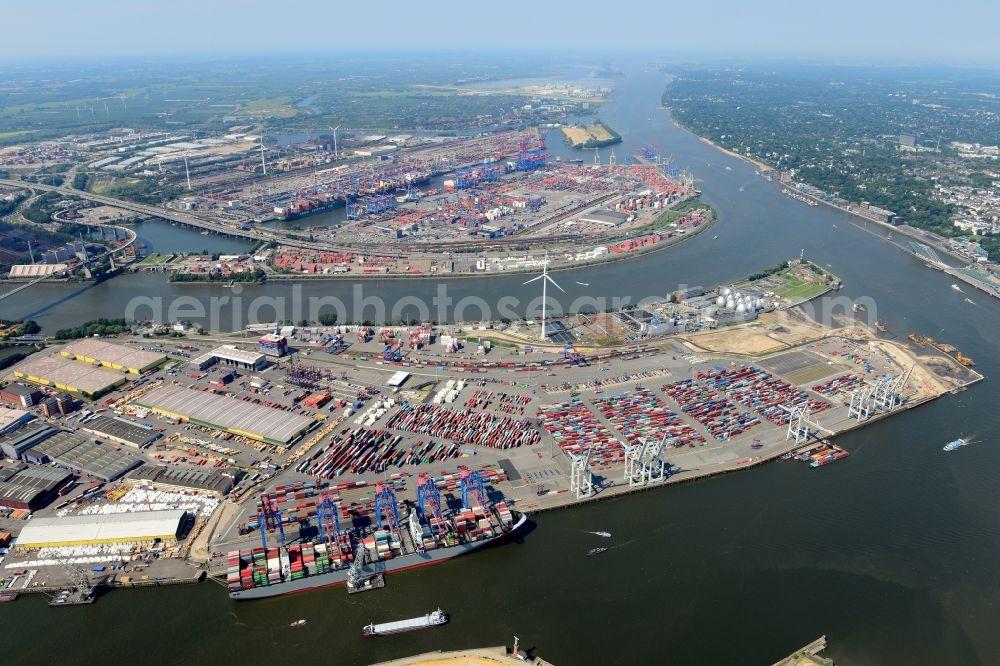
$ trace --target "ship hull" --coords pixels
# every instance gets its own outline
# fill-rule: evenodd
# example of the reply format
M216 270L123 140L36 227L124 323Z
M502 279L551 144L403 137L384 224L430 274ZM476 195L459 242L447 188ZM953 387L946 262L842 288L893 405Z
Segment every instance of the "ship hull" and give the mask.
M480 542L468 543L423 552L413 553L372 564L366 564L362 569L363 575L373 575L379 573L401 572L406 570L439 563L467 554L504 541L512 536L523 526L528 518L522 513L519 520L505 533ZM291 580L247 590L230 591L229 595L231 599L240 601L272 597L345 584L348 578L347 568L295 580Z

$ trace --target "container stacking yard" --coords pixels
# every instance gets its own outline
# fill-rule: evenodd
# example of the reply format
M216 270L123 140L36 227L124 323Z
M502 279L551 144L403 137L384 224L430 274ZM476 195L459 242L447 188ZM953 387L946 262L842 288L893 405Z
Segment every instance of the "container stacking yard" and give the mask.
M280 446L286 446L316 422L309 417L208 392L176 386L167 386L155 390L139 399L136 404L163 415Z

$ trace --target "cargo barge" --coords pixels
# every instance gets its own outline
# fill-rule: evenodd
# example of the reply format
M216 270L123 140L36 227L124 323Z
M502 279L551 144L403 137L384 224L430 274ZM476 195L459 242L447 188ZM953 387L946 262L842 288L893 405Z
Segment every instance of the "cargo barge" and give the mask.
M425 522L413 510L403 523L406 529L381 529L340 532L333 538L286 546L233 551L228 554L227 586L232 600L259 599L347 583L352 576L365 577L439 563L504 540L522 528L527 519L525 515L508 509L506 503L499 502L487 511L479 506L458 511L449 519L432 515Z
M362 629L364 636L374 636L389 635L439 626L448 622L448 616L438 608L438 609L421 617L376 624L371 623Z

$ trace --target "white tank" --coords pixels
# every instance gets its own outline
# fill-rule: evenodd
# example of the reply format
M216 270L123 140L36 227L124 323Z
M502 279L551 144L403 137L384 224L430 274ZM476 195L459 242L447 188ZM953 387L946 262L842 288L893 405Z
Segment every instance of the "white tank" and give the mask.
M736 307L736 313L744 313L746 310L745 304L741 303Z
M721 295L717 297L716 301L716 305L720 307L724 306L726 301L725 297Z
M725 288L723 291L723 295L725 296L729 296L731 293L731 289L729 288Z
M735 306L735 302L733 298L729 298L726 302L726 307L729 309L733 309Z

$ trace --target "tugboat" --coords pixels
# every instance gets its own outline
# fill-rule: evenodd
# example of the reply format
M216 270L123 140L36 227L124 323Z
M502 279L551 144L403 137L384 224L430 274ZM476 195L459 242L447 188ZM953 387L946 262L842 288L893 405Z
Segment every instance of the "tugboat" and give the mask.
M303 626L308 622L304 619L300 619L295 621L291 622L289 626L293 628Z
M597 555L605 552L609 549L605 547L598 547L590 550L587 554L589 556Z

